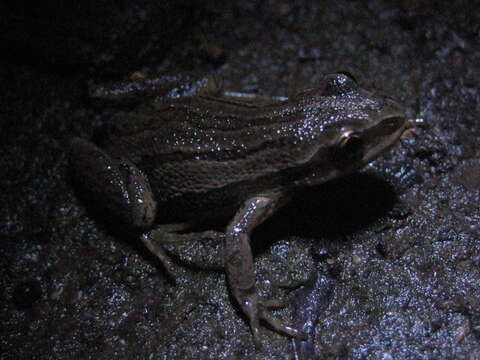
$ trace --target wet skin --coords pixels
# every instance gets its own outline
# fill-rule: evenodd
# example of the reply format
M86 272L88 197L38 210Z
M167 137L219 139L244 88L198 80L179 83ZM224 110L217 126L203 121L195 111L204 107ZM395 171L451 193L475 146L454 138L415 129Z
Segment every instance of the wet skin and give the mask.
M134 110L113 120L104 142L98 145L79 138L72 139L71 164L80 182L98 204L132 227L141 230L141 239L147 248L159 258L169 271L171 264L164 250L166 244L215 239L223 244L222 258L217 262L224 265L231 292L248 319L255 341L259 342L259 321L263 320L275 330L290 336L302 338L303 334L295 328L285 325L270 314L267 303L258 297L255 286L255 276L250 241L250 233L302 188L326 182L355 171L385 152L395 144L405 129L406 121L402 107L393 101L360 88L350 76L342 73L327 75L317 87L303 91L287 100L244 99L223 95L219 86L204 83L191 91L169 93L158 91L148 83L144 88L123 86L120 100L142 103ZM224 232L187 232L210 219L229 219ZM97 88L96 96L114 98L116 92Z

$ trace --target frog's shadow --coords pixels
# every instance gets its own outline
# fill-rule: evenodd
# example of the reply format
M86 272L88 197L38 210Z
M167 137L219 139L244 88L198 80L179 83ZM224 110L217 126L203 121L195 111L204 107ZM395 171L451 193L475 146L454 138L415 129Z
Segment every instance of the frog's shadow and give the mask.
M367 173L355 173L346 177L307 189L300 193L255 231L252 246L255 253L262 253L273 243L280 238L285 238L289 236L296 236L302 238L325 239L334 242L373 224L388 213L398 201L393 185L380 177ZM255 237L263 240L255 242Z

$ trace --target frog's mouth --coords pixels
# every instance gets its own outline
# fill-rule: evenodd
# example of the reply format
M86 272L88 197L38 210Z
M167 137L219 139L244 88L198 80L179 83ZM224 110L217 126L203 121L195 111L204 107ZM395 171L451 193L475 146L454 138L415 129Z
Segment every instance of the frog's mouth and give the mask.
M344 175L352 172L371 162L394 146L406 129L406 120L403 114L395 114L385 118L376 125L372 127L351 135L346 142L342 143L331 149L331 155L334 163L339 173Z
M402 114L401 116L397 115L386 118L379 124L365 131L364 134L365 147L362 158L362 163L365 165L372 161L379 156L383 154L396 144L406 129L406 119Z

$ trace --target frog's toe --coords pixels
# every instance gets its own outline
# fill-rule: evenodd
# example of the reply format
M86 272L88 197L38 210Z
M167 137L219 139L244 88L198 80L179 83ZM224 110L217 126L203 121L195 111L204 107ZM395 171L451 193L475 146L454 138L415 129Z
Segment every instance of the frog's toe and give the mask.
M288 306L288 303L283 300L273 299L269 299L271 300L263 300L262 303L263 307L269 309L280 309L284 308Z
M260 336L260 321L264 322L275 331L288 336L305 340L307 337L302 331L286 325L272 315L268 309L271 308L277 308L281 305L286 305L279 302L261 301L254 297L247 303L250 305L257 305L255 306L244 306L243 309L248 318L251 330L256 347L261 347Z
M259 303L259 318L268 324L274 330L279 333L282 333L291 337L298 338L304 340L308 337L303 333L303 332L295 328L288 326L284 324L279 320L272 316L265 305ZM271 304L266 304L269 305ZM267 306L270 307L272 306Z
M154 242L152 238L149 233L145 233L141 235L141 239L144 244L150 251L152 253L159 259L167 273L170 279L175 282L176 276L177 278L175 268L172 262L161 246Z
M262 345L260 337L260 325L257 317L256 321L252 321L250 318L250 326L253 337L253 340L256 348L260 349Z

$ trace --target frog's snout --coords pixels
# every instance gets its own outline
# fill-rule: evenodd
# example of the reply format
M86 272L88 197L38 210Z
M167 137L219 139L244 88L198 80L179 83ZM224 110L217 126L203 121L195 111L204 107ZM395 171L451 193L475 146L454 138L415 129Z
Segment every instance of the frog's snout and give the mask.
M384 114L384 118L393 117L406 118L405 114L405 110L403 106L399 103L396 101L392 99L387 97L385 99Z

